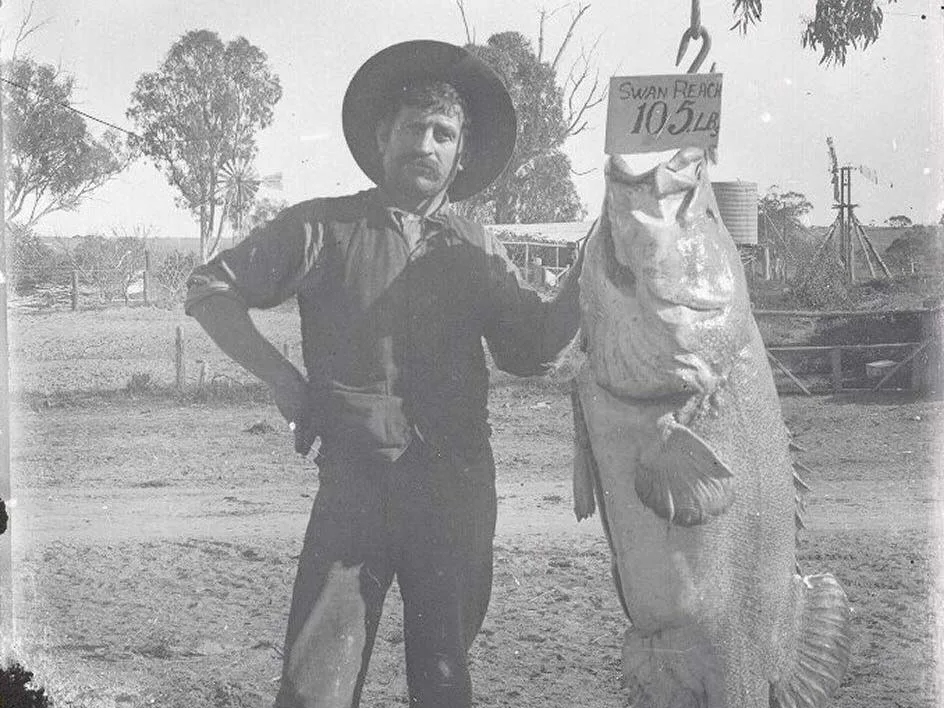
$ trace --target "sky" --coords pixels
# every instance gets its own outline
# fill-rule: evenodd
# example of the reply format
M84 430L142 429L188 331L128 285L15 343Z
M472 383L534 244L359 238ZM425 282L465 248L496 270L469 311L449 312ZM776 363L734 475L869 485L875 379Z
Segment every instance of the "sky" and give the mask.
M870 168L878 177L878 185L853 172L853 196L861 222L881 224L891 215L905 214L916 223L936 223L944 212L944 14L941 3L907 0L885 5L885 25L878 41L864 51L851 50L845 66L825 67L817 54L801 48L802 17L811 15L816 0L765 1L763 21L745 36L731 30L733 0L702 0L702 22L714 39L706 67L713 61L724 76L719 161L711 170L711 179L755 181L761 194L772 186L804 193L815 206L809 221L823 226L834 220L826 136L834 139L840 163ZM242 35L265 52L284 89L272 125L259 135L258 173L282 173L283 188L262 193L290 203L313 197L348 193L371 186L348 153L341 129L341 101L350 77L369 56L392 43L423 37L464 44L465 32L455 0L346 0L271 0L267 2L187 0L35 0L34 17L49 20L20 50L75 75L75 107L132 130L125 116L134 83L143 72L156 71L173 42L190 29L211 29L226 41ZM690 14L689 0L587 0L592 5L577 26L564 66L596 42L594 61L604 82L611 76L675 73L675 51ZM50 215L38 225L42 233L65 236L146 227L156 236L197 236L198 228L190 214L174 205L175 192L152 163L142 159L73 212ZM546 23L546 45L559 46L576 5L561 0L506 2L498 0L464 0L468 21L480 43L496 32L516 30L536 40L540 8L557 11ZM577 175L574 182L591 219L599 210L603 195L605 104L589 114L590 128L565 145ZM26 5L20 0L5 0L0 11L7 49ZM633 156L631 166L645 170L664 155Z

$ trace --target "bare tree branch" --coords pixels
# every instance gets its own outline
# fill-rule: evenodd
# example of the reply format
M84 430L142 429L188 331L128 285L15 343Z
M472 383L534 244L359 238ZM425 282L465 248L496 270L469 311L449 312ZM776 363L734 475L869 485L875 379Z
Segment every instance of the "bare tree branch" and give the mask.
M551 63L551 68L555 71L566 48L573 34L575 28L586 11L590 8L590 4L579 6L577 12L572 16L571 21L565 36L559 47L554 59Z
M475 42L474 30L470 31L470 26L466 14L463 0L455 0L460 13L465 32L466 40L467 44L474 44Z
M600 87L599 72L596 72L592 86L581 105L576 111L571 113L567 134L570 136L576 135L586 129L588 123L582 119L587 111L604 101L606 97L606 89L597 93Z
M16 58L19 46L34 33L51 22L51 18L48 17L38 22L33 22L33 15L35 0L31 0L26 10L18 28L12 51L11 59Z
M539 10L538 46L536 54L538 63L543 61L544 35L545 26L548 19L552 17L565 7L571 3L567 2L549 11L543 7Z
M596 52L600 39L599 35L589 50L583 49L580 56L571 67L564 83L564 89L566 93L567 113L565 119L567 126L565 136L569 137L578 134L587 128L588 124L584 119L587 112L605 100L607 94L606 87L601 85L600 77L598 68L594 73L592 83L587 93L581 96L581 88L589 79L592 59Z

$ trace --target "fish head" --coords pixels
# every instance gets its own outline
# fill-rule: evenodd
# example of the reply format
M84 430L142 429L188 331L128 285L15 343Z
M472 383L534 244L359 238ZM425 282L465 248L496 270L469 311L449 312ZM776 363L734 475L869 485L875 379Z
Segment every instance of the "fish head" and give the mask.
M684 392L709 394L716 389L749 339L750 305L738 251L722 220L708 177L704 151L687 147L669 161L641 174L633 174L622 157L611 155L606 166L606 194L602 213L588 247L588 256L581 279L583 317L591 360L599 383L618 395L658 396Z
M680 152L669 162L641 175L633 175L624 160L617 155L611 157L606 168L607 187L605 212L609 221L615 264L632 272L641 295L648 295L656 306L677 306L703 312L719 311L729 306L738 295L738 285L732 261L737 255L730 236L721 221L713 194L703 173L705 165L702 150L691 148Z

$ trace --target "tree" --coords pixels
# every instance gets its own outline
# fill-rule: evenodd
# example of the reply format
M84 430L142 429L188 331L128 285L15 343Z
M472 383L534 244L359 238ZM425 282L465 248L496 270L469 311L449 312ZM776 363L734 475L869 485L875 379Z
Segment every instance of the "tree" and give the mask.
M541 61L526 38L516 31L492 35L484 45L466 45L468 49L490 65L504 80L516 109L518 120L518 138L514 153L505 172L484 191L462 203L460 208L466 213L491 223L525 223L567 221L582 218L585 213L571 178L571 162L561 149L566 139L581 129L580 119L565 114L563 92L557 84L554 65Z
M275 218L277 214L289 206L285 200L266 197L262 197L255 201L245 223L245 227L246 233L257 227L262 225Z
M904 228L912 226L913 222L907 215L895 215L889 217L885 222L890 226L896 228Z
M265 53L241 36L225 45L217 34L207 30L194 30L174 42L158 71L142 74L136 82L127 114L142 135L142 151L163 171L169 183L179 191L178 201L199 220L200 258L205 262L217 248L230 205L221 172L230 164L251 164L257 149L255 139L257 132L272 123L274 105L281 99L281 87L277 76L269 69Z
M804 48L822 51L820 64L845 64L848 48L866 48L877 39L883 23L884 15L879 6L879 0L817 0L814 17L804 19L805 25L801 37L801 43ZM762 0L734 0L733 12L736 20L732 29L737 28L745 34L750 26L761 20L762 12ZM898 0L887 0L894 3Z
M100 140L92 136L83 117L68 107L72 97L74 78L51 65L38 63L30 58L15 58L5 63L3 70L6 80L4 84L5 156L7 173L6 196L6 218L28 227L34 226L43 217L55 211L76 209L87 197L126 167L132 159L132 152L124 147L116 132L106 132Z
M516 32L504 32L491 36L485 44L478 44L466 14L463 0L456 0L465 32L467 49L481 58L501 75L511 95L518 116L518 138L515 151L504 174L484 192L459 204L460 211L483 222L506 223L532 223L546 221L567 221L582 218L585 213L572 182L573 171L569 158L561 151L567 139L587 130L587 113L606 98L605 84L601 82L598 70L593 69L596 44L581 48L575 59L568 60L568 50L578 25L590 8L590 4L566 3L553 10L540 9L536 52L528 39ZM546 37L547 23L567 7L571 12L563 38L555 48L549 46Z
M776 246L788 257L797 250L797 239L806 231L802 218L812 211L813 206L804 194L794 191L780 192L778 185L772 185L758 203L758 212L762 230L767 236L768 242Z

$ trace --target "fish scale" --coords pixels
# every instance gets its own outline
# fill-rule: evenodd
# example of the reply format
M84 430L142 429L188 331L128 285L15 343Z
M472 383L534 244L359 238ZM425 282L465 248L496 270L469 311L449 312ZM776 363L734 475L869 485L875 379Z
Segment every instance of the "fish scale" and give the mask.
M801 577L796 572L797 489L786 431L765 349L750 310L746 285L735 245L720 220L702 151L687 149L643 175L633 175L618 157L609 159L604 210L588 241L580 282L582 339L586 351L573 390L576 451L574 477L575 511L579 520L599 509L613 558L613 573L621 603L630 620L623 651L625 683L637 706L651 708L757 708L761 706L820 708L837 689L849 659L849 605L839 584L829 574Z

